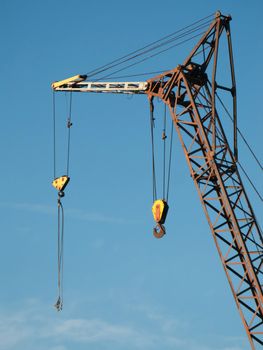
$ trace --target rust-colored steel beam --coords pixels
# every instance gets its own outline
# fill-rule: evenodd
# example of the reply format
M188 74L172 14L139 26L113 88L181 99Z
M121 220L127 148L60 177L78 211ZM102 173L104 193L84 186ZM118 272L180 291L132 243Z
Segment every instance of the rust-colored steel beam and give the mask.
M263 237L246 193L237 168L236 111L236 91L229 21L232 19L217 13L214 21L185 61L183 65L148 80L149 87L147 91L148 97L151 101L156 97L162 99L168 106L184 152L187 162L214 239L218 252L250 343L251 349L256 350L256 346L263 345ZM217 89L223 90L231 95L233 100L234 140L234 148L232 152L227 140L216 104ZM232 87L217 84L217 73L219 42L221 35L226 32L229 52L230 71ZM200 60L200 53L204 54Z

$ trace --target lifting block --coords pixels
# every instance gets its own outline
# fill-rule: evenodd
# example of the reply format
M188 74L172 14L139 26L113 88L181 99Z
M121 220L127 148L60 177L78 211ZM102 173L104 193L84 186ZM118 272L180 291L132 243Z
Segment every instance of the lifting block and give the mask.
M152 210L153 216L155 221L159 224L164 224L167 214L169 207L166 201L164 200L158 199L153 203Z
M68 176L64 175L64 176L59 177L53 180L52 184L54 188L58 190L59 191L63 191L67 185L70 179Z

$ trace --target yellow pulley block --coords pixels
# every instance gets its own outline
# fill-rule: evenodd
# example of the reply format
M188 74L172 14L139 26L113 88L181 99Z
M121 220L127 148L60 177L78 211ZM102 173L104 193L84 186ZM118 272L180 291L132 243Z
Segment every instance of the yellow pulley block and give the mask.
M169 207L166 201L161 199L157 199L159 200L155 200L152 207L152 211L154 219L158 224L164 224L167 214Z
M62 192L64 190L68 183L70 179L68 176L65 175L54 179L52 183L53 187L59 191Z

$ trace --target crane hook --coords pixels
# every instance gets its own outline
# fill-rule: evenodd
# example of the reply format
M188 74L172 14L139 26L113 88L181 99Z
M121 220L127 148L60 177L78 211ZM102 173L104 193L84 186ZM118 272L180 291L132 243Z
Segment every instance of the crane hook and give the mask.
M164 225L163 225L165 221L169 207L166 201L162 199L157 199L159 200L155 200L152 207L152 211L155 222L156 220L156 225L153 230L153 235L157 238L162 238L166 232Z
M161 238L165 235L166 231L164 225L163 225L159 223L157 223L156 227L153 228L153 235L157 238Z

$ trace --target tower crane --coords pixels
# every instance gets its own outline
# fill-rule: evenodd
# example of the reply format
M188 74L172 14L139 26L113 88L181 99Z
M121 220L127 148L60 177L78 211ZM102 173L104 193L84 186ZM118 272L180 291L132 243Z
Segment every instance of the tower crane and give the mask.
M183 63L175 68L160 74L144 82L112 82L88 81L86 75L79 75L52 84L53 91L131 94L143 94L147 96L151 107L155 98L161 100L168 108L188 165L191 177L196 188L228 281L252 350L263 344L263 236L240 176L238 164L236 94L236 88L230 26L231 16L224 16L218 11L204 34ZM232 102L233 134L233 145L229 145L216 102L217 93L221 90L228 94ZM226 35L230 72L230 86L219 84L218 66L219 43L222 35Z

